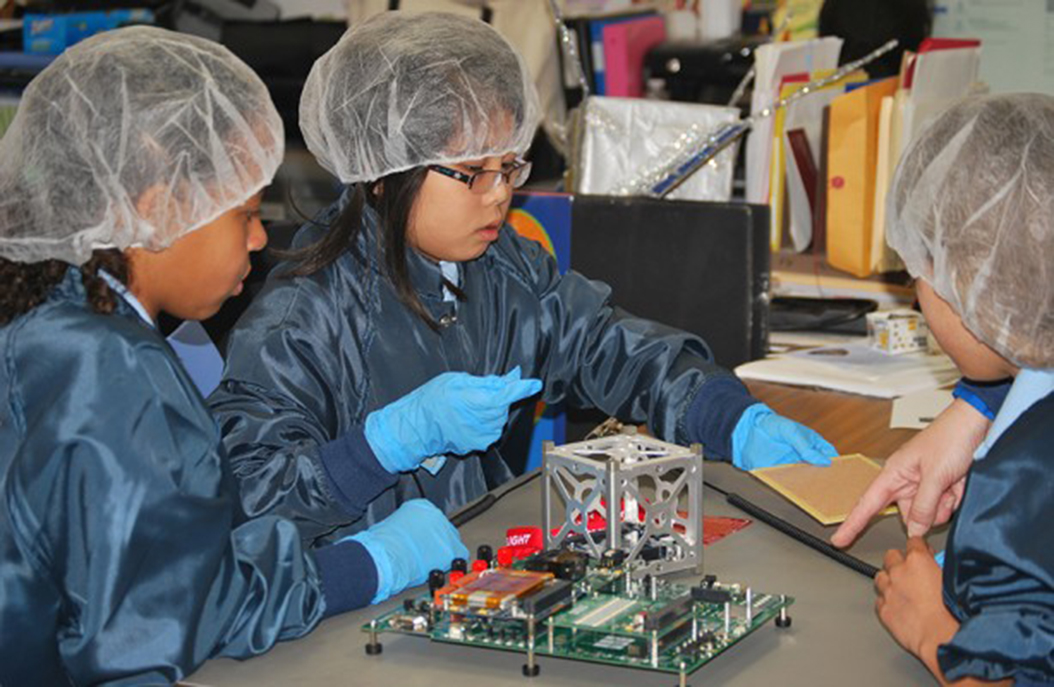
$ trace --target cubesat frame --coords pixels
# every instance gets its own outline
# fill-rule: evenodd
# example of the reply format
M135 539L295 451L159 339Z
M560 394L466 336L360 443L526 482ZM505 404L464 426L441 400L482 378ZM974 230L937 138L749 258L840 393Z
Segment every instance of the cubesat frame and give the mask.
M542 486L543 529L547 549L572 547L599 561L616 552L622 552L634 578L684 571L703 572L703 449L697 444L688 449L639 434L617 434L560 446L546 442L543 449Z
M538 655L678 674L680 687L687 686L687 676L771 620L779 627L789 627L792 597L755 592L738 584L720 583L710 574L694 587L663 579L668 573L703 570L703 467L701 446L686 448L636 434L620 434L559 446L545 443L542 497L545 549L524 559L496 565L488 550L466 575L466 561L456 560L457 574L435 570L430 577L428 593L404 599L402 608L383 613L361 628L370 635L365 651L372 656L381 653L380 633L409 634L437 641L525 654L524 676L539 674Z

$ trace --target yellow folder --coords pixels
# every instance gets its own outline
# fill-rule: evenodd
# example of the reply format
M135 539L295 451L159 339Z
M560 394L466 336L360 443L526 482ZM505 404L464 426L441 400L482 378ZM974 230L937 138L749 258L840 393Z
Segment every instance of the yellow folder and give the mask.
M895 94L898 79L890 78L854 90L836 98L831 104L827 174L827 260L832 266L861 278L873 273L872 232L878 157L878 138L882 98Z

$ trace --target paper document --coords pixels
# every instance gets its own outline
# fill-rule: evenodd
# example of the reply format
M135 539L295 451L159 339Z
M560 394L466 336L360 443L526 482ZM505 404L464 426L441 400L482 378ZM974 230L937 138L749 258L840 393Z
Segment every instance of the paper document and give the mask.
M881 398L893 398L919 391L939 389L956 381L960 375L954 363L944 354L915 353L891 355L872 349L862 342L843 346L828 346L778 355L740 365L734 370L740 378L802 386L817 387Z
M820 39L793 43L770 43L759 46L755 52L756 77L752 98L751 113L756 114L762 110L773 105L778 101L783 77L789 74L808 73L836 69L843 39L832 37ZM772 159L774 119L770 118L758 120L747 140L746 162L747 184L747 201L755 203L767 203L769 199L769 177Z
M950 405L953 400L952 392L948 390L936 390L919 392L903 396L894 400L892 408L890 424L890 428L924 429L942 412Z

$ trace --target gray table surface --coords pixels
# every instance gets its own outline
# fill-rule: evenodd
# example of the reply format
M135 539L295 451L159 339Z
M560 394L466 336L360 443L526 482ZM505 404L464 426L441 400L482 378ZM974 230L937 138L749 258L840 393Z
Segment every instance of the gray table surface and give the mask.
M935 683L919 662L900 649L880 625L873 611L874 594L871 581L757 521L750 526L706 548L703 569L726 582L739 582L758 591L795 596L790 629L777 629L771 622L689 677L690 685L848 685L855 687ZM407 593L377 606L328 619L305 638L277 645L268 654L243 662L226 659L212 660L186 681L200 686L295 685L299 686L372 685L475 687L498 685L566 685L588 687L627 685L671 687L677 676L544 657L540 657L541 675L531 681L521 676L522 655L436 643L421 638L382 634L383 655L364 655L365 634L359 628L371 618L398 605ZM536 479L505 495L492 509L460 529L469 550L483 543L500 546L507 527L539 523L541 480ZM834 529L821 526L752 477L723 464L706 463L706 480L723 489L737 493L814 534L827 539ZM904 533L896 516L878 520L851 550L854 555L880 567L885 549L904 546ZM707 515L747 517L709 488L704 493L704 509ZM943 545L944 533L929 538L935 548Z

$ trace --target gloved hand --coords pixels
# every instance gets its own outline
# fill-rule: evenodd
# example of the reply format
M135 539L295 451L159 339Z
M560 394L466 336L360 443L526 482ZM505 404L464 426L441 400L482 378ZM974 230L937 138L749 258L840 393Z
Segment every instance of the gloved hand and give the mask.
M837 455L835 448L816 432L798 423L778 415L764 404L758 403L747 407L733 431L732 439L733 465L744 470L752 470L784 464L802 462L823 466L830 466L832 457Z
M383 467L393 473L412 470L429 457L450 453L459 455L484 450L499 439L508 418L510 404L538 393L542 387L541 380L521 378L520 367L503 376L475 376L460 372L450 372L439 375L400 399L368 414L365 425L366 438Z
M469 552L461 541L457 530L440 510L426 499L415 499L406 502L385 519L366 530L345 538L356 541L363 545L374 561L378 575L377 591L371 603L376 604L409 587L424 584L430 571L434 569L448 570L454 558L469 559Z

